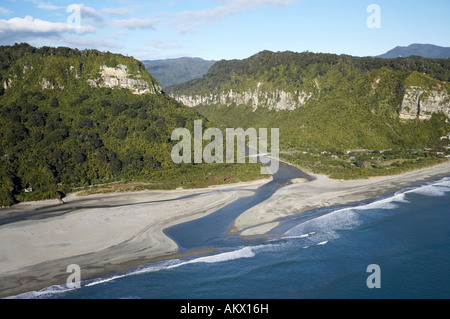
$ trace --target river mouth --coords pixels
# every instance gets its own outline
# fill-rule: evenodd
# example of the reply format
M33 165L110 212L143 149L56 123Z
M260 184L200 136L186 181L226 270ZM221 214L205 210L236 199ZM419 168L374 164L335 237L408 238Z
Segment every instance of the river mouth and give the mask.
M291 183L293 178L313 179L299 169L284 163L279 163L279 168L270 182L256 183L261 187L252 189L247 186L243 189L201 190L197 193L178 197L164 196L160 198L156 195L147 200L127 201L123 198L119 200L101 200L89 198L82 198L67 202L63 205L37 206L29 209L6 212L0 216L0 225L4 226L23 221L30 225L36 221L43 222L79 212L100 209L106 210L114 208L132 210L144 207L163 202L175 202L181 199L193 198L209 193L244 190L250 196L242 197L202 218L170 227L163 231L178 247L173 247L178 253L159 260L175 260L201 256L214 259L214 255L229 252L249 242L238 235L229 233L230 228L239 215L269 198L279 189ZM64 267L67 262L79 264L83 267L83 276L90 278L104 277L105 272L115 277L117 272L138 265L152 264L158 261L142 257L115 264L108 262L112 252L116 253L120 247L111 246L111 250L107 249L103 251L59 259L55 259L53 264L47 263L41 267L33 268L33 273L29 277L42 280L41 276L46 276L50 286L54 282L59 284L65 278ZM41 284L36 279L36 284L32 283L24 290L42 289ZM59 270L54 273L48 273L48 267ZM260 241L267 238L260 237ZM147 247L149 243L142 244ZM128 256L128 251L124 254ZM126 274L129 270L124 270Z
M178 244L181 253L182 252L193 249L208 248L220 248L234 246L243 243L243 239L236 235L229 232L235 219L247 210L261 203L272 196L276 191L285 186L290 184L293 179L301 178L311 182L314 178L299 169L279 161L279 169L273 176L273 180L255 190L253 195L239 199L207 216L195 220L170 227L163 232Z

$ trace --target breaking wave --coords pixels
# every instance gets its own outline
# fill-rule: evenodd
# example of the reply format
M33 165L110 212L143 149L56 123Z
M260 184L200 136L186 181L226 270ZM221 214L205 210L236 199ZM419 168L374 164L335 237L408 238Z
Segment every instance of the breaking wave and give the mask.
M402 190L388 197L351 207L341 208L301 222L288 230L280 238L272 238L265 242L257 244L232 248L227 251L223 251L211 255L182 259L176 259L144 265L125 271L90 280L86 280L81 283L81 289L107 283L125 277L173 269L194 264L212 264L254 257L259 254L281 251L293 246L304 248L320 247L327 246L340 237L340 232L354 228L374 220L379 219L394 213L400 204L412 202L416 196L444 196L450 192L450 178L446 178L430 183ZM76 290L65 285L56 285L41 290L24 293L10 298L27 299L56 298L61 295Z
M418 195L436 197L443 196L450 192L450 178L448 177L426 184L401 190L386 198L381 198L369 203L364 203L357 206L343 208L335 210L315 218L303 222L293 227L284 233L282 238L287 239L311 239L311 234L316 232L316 246L318 240L322 242L331 240L339 237L338 232L356 227L373 220L385 217L398 208L401 203L409 203L414 197Z

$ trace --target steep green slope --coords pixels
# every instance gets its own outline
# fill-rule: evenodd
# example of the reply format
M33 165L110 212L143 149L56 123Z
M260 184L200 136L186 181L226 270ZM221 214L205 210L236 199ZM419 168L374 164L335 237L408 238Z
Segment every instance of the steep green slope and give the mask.
M144 65L139 61L120 55L107 52L105 53L95 50L86 50L80 51L76 49L43 47L39 49L32 47L27 44L0 47L0 79L4 89L12 86L19 91L28 90L51 89L67 89L66 94L79 88L94 87L111 87L115 86L132 89L148 89L150 93L156 93L160 85L145 69Z
M449 152L446 147L449 143L450 87L450 60L427 59L419 57L400 59L360 58L342 55L264 51L244 60L222 61L215 64L203 78L168 88L167 92L181 103L193 107L218 127L280 128L280 147L283 152L282 158L317 173L324 173L337 178L355 178L396 173L444 161ZM346 154L352 150L368 150L362 156L359 152ZM382 156L370 155L374 151Z
M186 107L166 95L158 93L159 84L144 69L143 64L129 57L89 50L81 51L64 48L45 48L37 49L23 44L10 47L0 47L0 82L2 86L0 93L0 206L8 206L17 201L52 198L71 191L75 187L122 181L143 181L153 188L197 187L211 184L252 179L259 174L259 165L212 165L174 164L171 159L171 149L176 142L170 140L172 131L179 127L193 128L194 120L202 118L197 111ZM205 119L205 127L209 126Z
M341 55L308 52L298 53L288 51L280 52L263 51L243 60L222 60L213 65L204 78L193 80L183 84L167 88L167 92L181 94L209 94L219 93L229 88L244 91L249 88L253 89L255 84L261 83L261 89L271 89L275 88L295 92L300 88L308 91L314 89L314 79L325 79L347 85L361 84L356 77L375 70L379 70L384 67L396 72L410 72L415 71L427 74L436 79L443 81L450 81L450 60L429 59L418 57L412 57L401 59L364 58Z
M417 57L391 60L307 53L280 52L276 53L265 51L244 60L224 61L216 63L204 78L168 88L167 92L186 105L193 106L214 123L221 126L243 127L279 127L282 149L357 149L361 148L378 149L398 147L404 148L432 146L441 145L440 137L447 134L450 130L446 122L449 112L448 106L450 70L450 60L432 60ZM421 86L442 94L430 103L430 108L422 116L428 116L431 121L404 121L398 116L402 112L406 114L411 105L404 104L405 92ZM423 102L422 110L426 110Z

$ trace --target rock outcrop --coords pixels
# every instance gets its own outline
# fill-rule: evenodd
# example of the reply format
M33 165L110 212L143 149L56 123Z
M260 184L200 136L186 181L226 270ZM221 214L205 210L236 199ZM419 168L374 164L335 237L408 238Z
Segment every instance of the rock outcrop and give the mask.
M219 104L229 106L233 104L240 105L251 105L254 111L255 110L261 107L265 107L271 110L293 110L302 106L312 97L312 93L307 93L302 91L298 91L294 93L286 92L282 90L268 91L259 90L259 86L254 90L249 90L242 93L236 92L232 90L218 94L200 95L189 96L185 95L178 95L172 94L171 96L186 106L193 107L200 105L214 105Z
M3 82L3 87L5 90L11 88L13 80L12 82L12 79L8 79Z
M406 88L399 115L401 119L407 120L414 119L426 120L430 119L433 113L440 113L450 117L450 96L446 89L431 89L415 86Z
M43 78L41 82L41 85L42 89L52 89L50 90L59 89L64 89L64 86L63 86L58 83L55 84L51 82L45 78Z
M100 67L100 73L101 77L96 79L87 79L88 84L92 87L124 88L129 89L135 94L144 94L148 93L155 94L162 92L162 88L154 83L144 80L140 74L134 75L129 74L127 66L120 64L116 68L108 67L104 65Z

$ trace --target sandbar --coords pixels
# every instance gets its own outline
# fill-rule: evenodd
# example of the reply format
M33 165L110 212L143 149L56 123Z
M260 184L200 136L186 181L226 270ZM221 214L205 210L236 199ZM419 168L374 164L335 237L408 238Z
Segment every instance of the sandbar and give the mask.
M343 205L359 202L397 191L424 182L442 177L450 176L450 161L438 165L408 172L398 175L385 176L356 180L333 180L326 176L309 173L315 179L309 182L296 179L293 183L278 190L268 199L244 212L235 220L228 233L244 236L252 236L263 235L275 227L277 221L285 217L299 214L306 211L323 207Z
M269 178L250 182L210 187L205 189L160 191L145 191L125 193L98 194L86 196L69 195L62 206L57 200L23 203L0 211L0 297L12 296L31 291L38 291L49 286L65 284L68 277L67 266L74 264L80 265L82 281L155 261L178 258L186 255L208 252L202 249L180 253L177 243L164 234L164 230L172 226L200 218L212 213L242 197L251 196L256 189L270 182ZM232 224L229 233L247 237L263 236L278 226L282 218L325 206L336 206L359 202L437 178L450 176L450 161L436 166L398 175L346 181L330 179L326 176L307 173L314 177L312 181L297 179L276 191L271 197L241 214Z
M69 275L66 268L73 263L80 266L82 280L154 261L174 258L179 255L177 244L163 233L164 229L180 223L203 217L221 208L242 197L251 196L254 190L272 179L264 179L255 181L210 187L205 189L161 191L144 191L129 193L96 194L82 197L72 194L65 198L65 204L61 205L58 201L46 201L23 203L0 211L0 297L11 296L30 291L38 291L52 285L65 284Z

